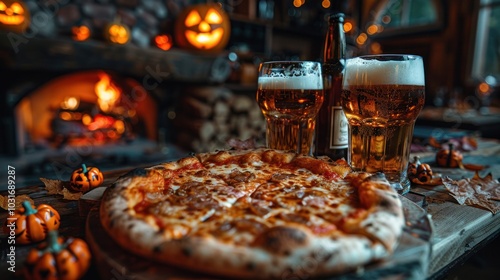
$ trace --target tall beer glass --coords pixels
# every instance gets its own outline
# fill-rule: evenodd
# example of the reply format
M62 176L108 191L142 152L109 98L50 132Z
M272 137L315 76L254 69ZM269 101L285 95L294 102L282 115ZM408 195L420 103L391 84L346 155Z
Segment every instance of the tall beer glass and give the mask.
M267 147L282 150L293 151L299 154L312 154L315 125L315 119L323 102L323 86L320 62L300 61L279 61L277 62L265 62L260 64L259 68L258 87L256 99L266 119L267 124L266 133Z
M396 190L403 195L410 190L410 182L407 176L407 166L409 161L410 147L415 121L424 104L425 94L425 83L423 62L421 57L414 55L374 55L354 58L347 60L342 93L342 106L349 123L349 144L348 161L354 170L372 172L383 172Z

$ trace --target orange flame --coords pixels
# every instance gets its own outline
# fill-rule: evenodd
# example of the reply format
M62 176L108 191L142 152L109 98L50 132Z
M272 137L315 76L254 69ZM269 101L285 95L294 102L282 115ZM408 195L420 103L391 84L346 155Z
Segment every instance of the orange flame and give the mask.
M95 87L95 91L98 97L98 103L101 110L105 112L109 111L113 107L115 103L118 99L120 97L121 91L117 86L112 83L109 75L103 73L99 75L100 80L96 83Z

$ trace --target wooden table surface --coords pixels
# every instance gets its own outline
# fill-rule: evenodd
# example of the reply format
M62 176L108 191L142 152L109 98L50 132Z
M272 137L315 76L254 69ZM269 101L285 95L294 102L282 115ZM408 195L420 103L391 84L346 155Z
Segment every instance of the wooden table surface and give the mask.
M414 197L425 198L423 207L430 216L433 226L431 242L432 250L428 270L428 278L442 279L454 265L461 262L462 258L474 253L484 245L500 235L500 214L493 215L490 211L468 206L459 205L441 186L437 187L413 186L411 192L407 197L414 201ZM27 194L34 200L36 205L43 203L50 204L58 210L61 216L61 223L60 234L64 236L72 236L85 238L85 213L79 213L78 201L65 200L59 195L48 195L43 184L34 186L20 187L16 190L16 195ZM488 157L491 161L488 171L493 173L494 178L500 178L500 145L493 141L487 141L476 151L465 157L473 159L473 156ZM1 233L0 238L0 268L2 279L15 278L16 274L7 271L7 255L8 245L6 241L6 233ZM31 246L18 246L16 248L16 271L20 271L24 258ZM119 175L124 174L128 170L120 170L105 173L105 186L111 184ZM450 173L451 177L464 176L464 172L456 172L456 170L444 170L442 174ZM95 267L92 267L85 279L95 279L97 273ZM433 153L420 153L421 158L425 161L432 161ZM7 212L3 208L0 212L0 219L2 223L6 220ZM466 172L465 176L471 175Z
M413 185L410 192L425 196L426 205L423 207L431 217L434 225L432 241L432 253L429 265L429 278L441 278L456 265L485 246L494 239L500 237L500 213L494 214L487 210L465 205L459 205L454 198L449 195L444 186L423 186ZM486 169L480 172L481 178L490 173L496 179L500 178L500 143L496 140L483 140L478 142L478 149L474 151L463 153L465 163L486 165ZM419 156L422 162L430 163L433 171L456 180L464 178L472 178L475 172L458 169L439 168L435 166L435 152L414 153L412 156Z

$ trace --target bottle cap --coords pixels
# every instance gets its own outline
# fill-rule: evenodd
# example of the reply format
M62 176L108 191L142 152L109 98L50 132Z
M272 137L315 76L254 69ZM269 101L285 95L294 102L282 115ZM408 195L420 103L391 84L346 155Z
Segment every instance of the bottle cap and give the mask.
M331 22L339 22L343 23L344 22L345 14L343 13L335 13L330 15L329 20Z

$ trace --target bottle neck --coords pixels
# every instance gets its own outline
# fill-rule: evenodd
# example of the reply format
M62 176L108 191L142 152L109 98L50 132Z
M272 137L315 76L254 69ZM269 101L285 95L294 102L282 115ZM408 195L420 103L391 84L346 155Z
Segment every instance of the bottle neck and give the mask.
M331 20L329 26L324 45L323 64L325 74L331 73L340 72L344 69L345 63L345 48L346 50L345 36L343 28L343 23L339 21Z

